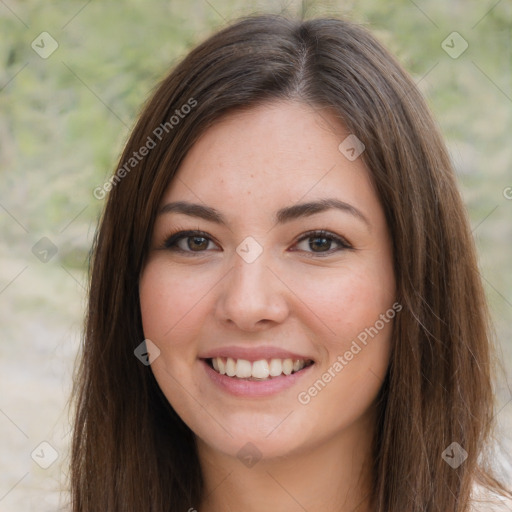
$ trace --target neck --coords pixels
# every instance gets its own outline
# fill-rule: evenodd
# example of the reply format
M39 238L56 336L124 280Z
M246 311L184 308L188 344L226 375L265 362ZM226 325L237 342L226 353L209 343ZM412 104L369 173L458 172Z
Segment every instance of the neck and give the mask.
M373 429L368 427L372 424L367 418L365 426L359 421L336 435L314 446L300 447L293 452L278 458L260 460L251 467L247 467L237 459L212 448L198 439L198 451L206 490L198 512L224 512L228 510L242 510L246 512L270 511L275 512L349 512L371 512L369 494L371 477L368 462L370 458Z

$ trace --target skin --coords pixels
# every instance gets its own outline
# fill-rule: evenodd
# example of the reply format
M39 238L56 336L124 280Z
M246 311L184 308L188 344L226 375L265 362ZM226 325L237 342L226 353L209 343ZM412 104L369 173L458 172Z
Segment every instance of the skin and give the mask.
M348 350L353 340L391 307L395 300L395 277L393 272L391 240L385 217L361 157L351 162L337 148L350 132L327 110L319 111L296 101L278 101L229 115L207 130L189 152L163 196L161 207L172 201L189 201L214 208L227 218L227 226L176 212L158 214L154 227L152 246L140 279L140 302L145 336L157 345L161 353L150 366L167 399L196 436L206 490L204 501L190 506L201 512L234 510L255 511L336 511L371 511L367 498L369 482L365 468L375 424L374 402L389 364L392 320L381 329L308 404L298 402L298 392L304 392ZM232 397L212 384L197 356L209 349L229 345L246 346L270 345L311 356L316 362L309 375L290 388L265 399ZM275 222L274 213L281 208L324 198L335 198L350 204L365 216L367 222L346 211L330 209L281 224ZM200 230L209 234L198 252L186 237L179 242L182 252L163 247L170 234L183 230ZM323 236L300 239L306 231L323 229L346 239L353 248L338 250L339 244L319 242L320 253L309 245ZM248 264L235 250L248 235L254 238L264 250L254 262ZM236 455L249 441L256 447L262 457L253 467L246 467Z

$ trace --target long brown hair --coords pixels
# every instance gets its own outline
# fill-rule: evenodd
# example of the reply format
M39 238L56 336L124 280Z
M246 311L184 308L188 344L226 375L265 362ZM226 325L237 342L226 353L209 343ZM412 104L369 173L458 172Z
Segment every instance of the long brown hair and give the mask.
M367 148L362 155L382 203L392 237L398 302L404 307L395 320L391 361L378 399L378 421L373 464L373 505L377 512L466 512L474 483L505 492L492 476L482 457L491 433L494 402L488 316L471 233L447 151L421 95L402 67L363 27L338 19L295 20L268 15L243 18L217 33L191 51L161 83L144 108L121 157L116 173L104 190L111 189L93 247L89 301L82 352L75 388L76 411L71 462L71 491L73 512L113 511L136 512L184 511L199 505L204 490L193 434L172 408L157 385L150 368L134 357L134 349L144 340L138 296L138 281L149 245L156 211L163 193L190 147L207 128L228 112L274 100L299 100L319 109L328 107ZM455 441L467 452L467 459L456 469L443 461L442 452Z

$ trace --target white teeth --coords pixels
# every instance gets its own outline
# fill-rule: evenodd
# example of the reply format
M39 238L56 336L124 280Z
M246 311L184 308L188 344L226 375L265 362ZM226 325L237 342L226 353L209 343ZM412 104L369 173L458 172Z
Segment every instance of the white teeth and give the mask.
M256 378L265 379L269 376L269 365L267 361L265 360L259 360L252 363L252 376Z
M270 364L270 375L273 377L281 375L282 371L282 363L280 359L271 359Z
M282 364L283 372L285 375L289 375L292 373L293 367L293 363L291 359L285 359Z
M235 360L231 358L227 358L226 367L225 366L225 371L228 376L232 377L236 375L236 364Z
M265 359L258 360L253 362L243 359L238 359L217 357L211 359L214 370L223 375L245 379L250 378L263 380L267 380L271 377L276 377L283 374L287 376L304 368L307 364L305 360L293 360L289 358L283 360L274 358L269 361Z
M241 378L247 378L251 377L252 371L252 366L250 362L246 360L240 359L238 359L236 365L236 377Z

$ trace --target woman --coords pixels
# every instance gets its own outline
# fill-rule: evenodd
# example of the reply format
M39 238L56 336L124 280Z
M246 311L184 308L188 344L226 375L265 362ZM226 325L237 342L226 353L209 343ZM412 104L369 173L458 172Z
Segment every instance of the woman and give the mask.
M361 27L338 19L295 21L271 15L242 19L201 43L165 78L141 114L108 187L110 193L94 246L88 316L79 377L72 460L73 511L142 511L299 510L391 512L416 511L470 511L476 489L507 493L492 475L483 457L492 428L493 402L488 317L469 226L445 147L418 89L392 56Z

